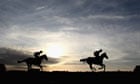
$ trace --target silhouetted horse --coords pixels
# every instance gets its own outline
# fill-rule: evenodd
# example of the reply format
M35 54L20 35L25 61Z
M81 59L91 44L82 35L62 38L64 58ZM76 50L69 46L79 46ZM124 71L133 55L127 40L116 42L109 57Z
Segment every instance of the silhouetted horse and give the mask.
M103 53L103 55L102 53L100 57L99 55L99 59L97 59L94 57L90 57L82 59L80 59L80 62L86 62L89 66L92 71L93 71L92 63L93 64L98 65L102 67L98 69L100 69L104 68L104 72L106 67L104 63L103 65L103 60L104 58L108 59L108 57L106 53ZM93 69L96 70L96 68Z
M28 71L32 69L32 65L36 65L36 66L40 67L41 70L43 70L42 66L43 67L41 64L41 63L43 60L44 58L47 62L48 59L46 55L45 54L37 58L32 58L32 57L21 60L22 61L16 61L19 63L25 62L27 64L28 70Z

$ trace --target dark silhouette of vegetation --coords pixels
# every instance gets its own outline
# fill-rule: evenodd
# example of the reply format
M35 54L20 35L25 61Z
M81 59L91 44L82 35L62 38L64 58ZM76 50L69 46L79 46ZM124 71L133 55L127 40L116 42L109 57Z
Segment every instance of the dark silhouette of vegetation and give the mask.
M86 62L89 66L92 71L93 71L93 68L95 72L96 70L96 68L91 66L93 65L92 64L98 65L102 67L98 69L104 69L104 72L106 67L105 64L104 65L103 61L104 58L108 59L108 57L106 53L102 53L101 56L98 57L98 59L95 57L91 57L80 59L81 62Z
M41 56L36 58L31 58L33 57L27 58L16 62L20 63L25 62L27 64L28 70L28 71L32 69L32 65L36 65L36 66L40 67L41 70L43 70L43 65L42 67L41 63L43 60L44 58L47 62L48 61L47 54L46 56L45 54Z

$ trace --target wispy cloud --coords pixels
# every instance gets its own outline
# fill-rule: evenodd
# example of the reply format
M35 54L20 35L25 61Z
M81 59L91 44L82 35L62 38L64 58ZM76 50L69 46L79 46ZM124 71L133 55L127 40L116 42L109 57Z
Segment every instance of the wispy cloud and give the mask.
M44 6L39 6L41 7L37 7L36 10L41 10L45 8Z

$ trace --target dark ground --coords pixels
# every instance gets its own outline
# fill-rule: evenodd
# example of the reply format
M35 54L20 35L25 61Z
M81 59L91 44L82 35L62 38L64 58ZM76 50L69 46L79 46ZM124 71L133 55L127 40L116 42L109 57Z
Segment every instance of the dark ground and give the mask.
M16 84L22 84L20 83L25 84L25 83L28 84L38 83L41 84L41 83L48 84L74 84L78 83L76 84L82 84L80 83L84 84L105 83L103 84L109 83L113 84L122 83L130 83L130 82L134 84L140 81L140 76L139 72L45 72L33 71L29 72L21 71L8 71L6 72L0 72L0 81L4 83L1 84L13 83L12 84L18 83Z

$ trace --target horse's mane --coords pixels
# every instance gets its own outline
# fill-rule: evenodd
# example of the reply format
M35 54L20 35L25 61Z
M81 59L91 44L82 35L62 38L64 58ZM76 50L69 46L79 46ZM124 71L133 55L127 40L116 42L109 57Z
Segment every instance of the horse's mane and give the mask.
M106 52L102 53L101 56L102 56L106 55L107 57L107 55Z

